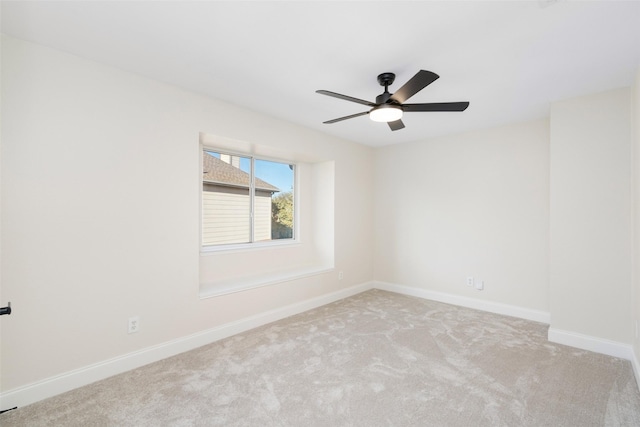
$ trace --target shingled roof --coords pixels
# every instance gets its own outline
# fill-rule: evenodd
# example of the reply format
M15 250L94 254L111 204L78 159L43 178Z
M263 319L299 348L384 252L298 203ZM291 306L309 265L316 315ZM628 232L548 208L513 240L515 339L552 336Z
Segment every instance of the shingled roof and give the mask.
M222 185L236 187L249 188L250 184L250 175L238 168L217 158L206 152L203 152L203 182L206 183ZM256 176L255 181L256 190L257 189L275 192L279 192L281 190Z

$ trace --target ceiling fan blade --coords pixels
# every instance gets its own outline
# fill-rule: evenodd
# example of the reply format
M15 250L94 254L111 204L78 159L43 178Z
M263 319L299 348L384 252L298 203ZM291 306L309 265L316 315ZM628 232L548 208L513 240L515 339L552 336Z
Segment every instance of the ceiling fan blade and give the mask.
M394 131L399 130L404 128L405 126L401 119L399 119L399 120L388 122L388 124L391 130Z
M391 99L396 102L402 104L411 97L440 77L431 71L421 70L391 96Z
M403 111L408 112L458 112L463 111L469 106L469 102L446 102L444 103L434 103L412 104L403 104L402 107Z
M323 122L325 124L330 124L334 123L353 118L361 116L366 115L370 112L367 111L365 112L363 112L347 116L342 117L327 121Z
M372 107L377 106L374 103L364 100L333 92L325 90L317 90L316 93L317 93L349 101Z

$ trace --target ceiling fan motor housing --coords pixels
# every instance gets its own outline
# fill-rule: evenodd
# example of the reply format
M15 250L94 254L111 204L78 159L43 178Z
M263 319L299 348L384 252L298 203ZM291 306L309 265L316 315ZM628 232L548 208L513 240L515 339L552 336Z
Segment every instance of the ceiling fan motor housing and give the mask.
M385 90L385 92L381 94L376 97L376 104L381 104L392 103L390 102L389 102L392 94Z

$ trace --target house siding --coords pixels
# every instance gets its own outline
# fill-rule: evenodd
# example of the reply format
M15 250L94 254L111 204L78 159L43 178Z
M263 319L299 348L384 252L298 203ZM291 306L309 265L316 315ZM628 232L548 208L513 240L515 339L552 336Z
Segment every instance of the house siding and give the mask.
M224 244L245 243L250 241L250 201L248 189L208 184L204 184L202 201L203 205L202 214L202 244L206 246ZM271 240L271 192L257 191L255 199L255 241Z
M255 222L255 241L260 241L271 240L271 206L272 204L270 192L265 192L257 191L254 202L255 216L254 224Z

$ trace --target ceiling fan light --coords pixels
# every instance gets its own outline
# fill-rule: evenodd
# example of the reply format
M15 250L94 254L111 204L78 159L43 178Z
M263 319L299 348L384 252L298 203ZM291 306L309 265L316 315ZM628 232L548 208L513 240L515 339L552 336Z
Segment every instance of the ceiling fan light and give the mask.
M370 119L377 122L392 122L398 120L402 118L403 112L399 105L383 104L372 109L369 113Z

